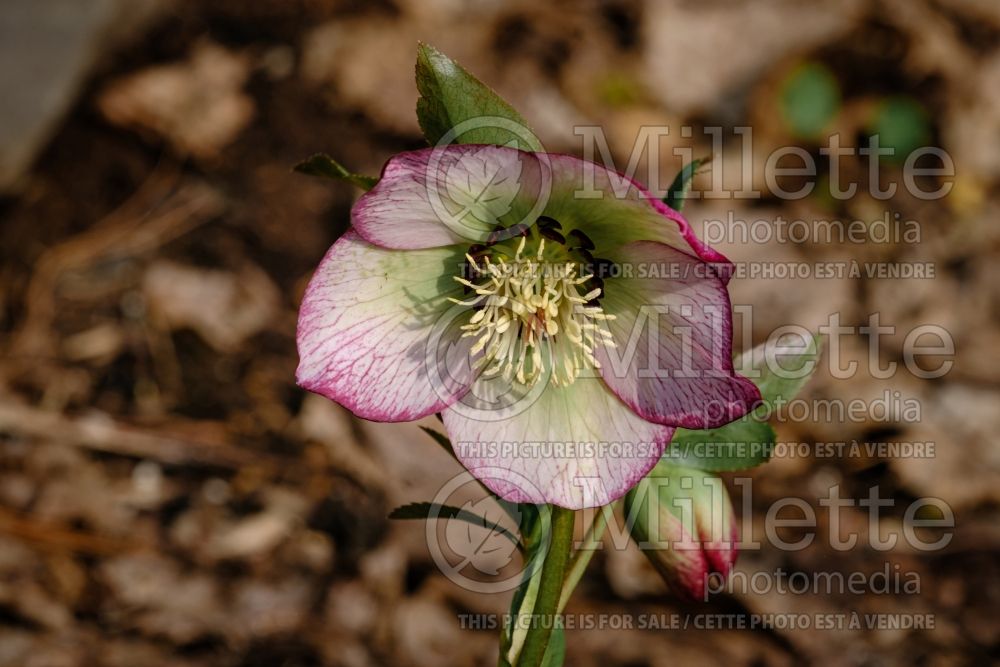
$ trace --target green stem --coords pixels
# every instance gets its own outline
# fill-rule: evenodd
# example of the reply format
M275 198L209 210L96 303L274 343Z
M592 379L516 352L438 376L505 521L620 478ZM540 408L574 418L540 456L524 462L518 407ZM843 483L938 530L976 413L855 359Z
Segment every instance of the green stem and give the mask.
M542 663L558 614L558 606L565 576L567 564L572 547L575 511L552 506L551 541L541 574L541 578L530 627L518 663L518 667L539 667Z
M544 563L544 553L539 553L540 544L551 534L551 512L532 512L535 506L525 505L521 507L523 512L519 525L522 536L523 548L523 556L525 560L525 577L512 599L510 625L504 628L502 635L499 667L510 667L516 664L525 641L542 576L541 567Z
M558 614L563 611L601 541L608 524L608 517L613 511L613 504L599 508L595 517L584 538L583 542L573 555L568 567L567 572L557 608Z

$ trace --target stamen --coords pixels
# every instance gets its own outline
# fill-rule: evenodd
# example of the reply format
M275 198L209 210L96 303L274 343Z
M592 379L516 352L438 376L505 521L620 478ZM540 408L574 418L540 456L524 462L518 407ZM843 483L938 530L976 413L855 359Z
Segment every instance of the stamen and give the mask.
M572 243L571 247L580 248L586 250L594 250L595 246L592 240L583 232L579 229L572 229L567 236L568 240Z
M476 363L486 378L499 376L531 387L546 375L555 386L569 386L586 369L600 368L594 352L599 347L615 347L606 323L615 317L605 313L596 301L603 291L587 283L594 277L588 274L579 275L579 266L573 262L553 262L545 260L545 238L539 239L536 251L524 257L528 238L521 236L512 259L499 253L493 262L488 253L475 260L472 256L468 257L472 281L457 275L456 282L474 291L467 300L450 299L455 303L474 308L467 324L462 326L462 336L476 339L471 351L475 355L482 353Z
M540 235L551 240L561 244L566 244L566 239L557 229L550 227L544 227L540 226L539 231Z

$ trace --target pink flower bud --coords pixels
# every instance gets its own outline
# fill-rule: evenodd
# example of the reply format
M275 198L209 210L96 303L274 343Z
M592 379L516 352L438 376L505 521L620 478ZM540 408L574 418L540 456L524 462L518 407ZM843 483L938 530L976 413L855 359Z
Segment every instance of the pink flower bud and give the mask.
M708 472L661 463L625 496L625 516L633 539L667 583L678 595L691 599L707 598L709 577L713 572L727 577L737 557L737 528L730 499L723 482L718 476Z

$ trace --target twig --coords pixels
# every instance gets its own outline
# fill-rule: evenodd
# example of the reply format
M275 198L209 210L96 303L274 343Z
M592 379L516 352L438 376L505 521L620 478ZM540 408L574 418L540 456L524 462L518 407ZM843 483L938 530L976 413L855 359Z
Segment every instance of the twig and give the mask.
M137 458L153 460L167 465L194 465L236 468L253 463L260 463L270 457L228 445L204 441L196 441L158 434L120 424L107 415L96 413L73 418L27 406L5 395L0 402L0 431L11 433L24 437L51 439L97 451Z

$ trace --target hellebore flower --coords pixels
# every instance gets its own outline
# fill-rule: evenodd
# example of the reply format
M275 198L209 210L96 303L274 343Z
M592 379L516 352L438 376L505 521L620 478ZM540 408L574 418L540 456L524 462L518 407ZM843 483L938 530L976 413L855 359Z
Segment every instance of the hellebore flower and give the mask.
M672 589L683 598L706 599L710 574L717 573L727 578L737 557L737 525L734 519L731 501L721 479L708 472L661 463L625 496L625 514L631 534L643 552Z
M622 496L654 466L677 428L713 428L743 416L761 396L752 382L734 373L731 357L731 309L726 286L732 267L725 258L696 239L685 219L633 181L593 163L567 156L483 145L453 145L398 154L387 163L378 184L359 199L352 210L351 227L329 250L306 289L298 319L299 385L342 404L363 419L406 422L439 412L461 462L499 497L516 502L549 503L572 509L602 505Z

